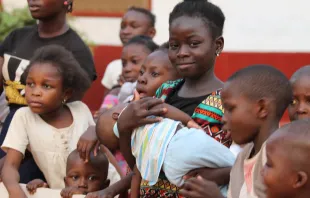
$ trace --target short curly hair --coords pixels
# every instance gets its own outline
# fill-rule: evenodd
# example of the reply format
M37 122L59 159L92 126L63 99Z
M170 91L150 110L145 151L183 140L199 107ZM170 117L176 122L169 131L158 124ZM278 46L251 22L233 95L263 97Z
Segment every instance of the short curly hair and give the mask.
M169 20L169 24L171 25L173 21L177 18L184 16L200 18L204 21L206 25L210 30L212 34L213 39L217 38L223 34L223 29L225 21L225 17L221 9L217 6L211 3L206 0L183 0L185 1L181 2L175 6L173 10L170 14Z
M32 66L38 63L49 63L56 67L62 77L63 81L63 89L73 89L73 94L71 98L75 98L75 96L83 93L91 87L91 82L86 72L84 71L71 52L67 50L63 47L59 45L53 45L48 45L40 48L36 50L30 62L30 63L25 72L26 79Z

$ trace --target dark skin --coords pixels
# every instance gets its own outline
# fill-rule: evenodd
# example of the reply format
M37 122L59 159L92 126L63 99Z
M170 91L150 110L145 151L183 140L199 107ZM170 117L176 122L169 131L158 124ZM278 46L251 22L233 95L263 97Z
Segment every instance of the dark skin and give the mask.
M169 57L173 66L175 66L178 72L185 80L185 82L177 94L182 97L196 97L206 95L220 88L224 85L214 74L214 65L217 54L221 53L224 44L224 40L222 36L213 39L211 32L202 19L182 16L176 19L170 24L169 51ZM123 121L118 122L119 131L124 135L120 139L120 146L123 151L130 146L130 135L125 134L130 134L133 129L145 124L157 122L160 118L145 118L150 115L163 116L167 111L167 109L161 107L163 100L147 98L146 99L134 102L128 105L127 109L123 113ZM223 182L227 184L229 180L229 169L223 169L216 173L219 175L215 178L224 178ZM195 170L194 175L212 171L207 168L205 169ZM134 122L126 122L129 118ZM193 175L192 171L189 175ZM210 174L202 174L206 176Z
M145 15L145 14L132 10L130 10L124 14L120 27L119 35L120 39L122 42L122 44L126 44L130 39L136 36L143 35L148 36L152 38L155 36L156 32L155 28L151 26L150 20ZM126 82L125 78L121 75L119 80L120 84ZM109 93L110 89L105 89L104 96L105 96Z
M56 128L62 128L69 127L73 123L73 119L70 110L61 102L70 98L71 92L69 89L65 89L62 84L63 80L57 69L57 67L49 63L39 63L41 64L36 64L31 67L26 81L26 99L29 106L32 111L40 115L42 119L49 124ZM12 149L8 149L5 162L2 171L2 176L3 182L10 195L10 198L15 198L26 197L19 185L19 175L18 170L23 158L23 154L16 150Z
M55 37L61 35L66 32L69 28L69 27L66 20L66 14L68 11L68 6L64 6L64 1L60 0L37 0L39 1L27 0L30 12L33 18L38 20L38 32L41 38L50 38ZM2 93L3 89L3 78L2 71L3 61L3 57L0 57L0 93ZM68 1L71 2L73 1Z

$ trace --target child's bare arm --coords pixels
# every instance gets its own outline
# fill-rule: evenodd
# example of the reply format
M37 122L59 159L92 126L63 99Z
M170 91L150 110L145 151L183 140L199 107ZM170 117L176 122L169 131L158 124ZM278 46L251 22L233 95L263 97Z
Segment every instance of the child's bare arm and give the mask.
M140 194L140 189L141 179L142 181L141 175L139 171L135 165L133 172L134 172L133 178L132 176L131 187L131 198L138 198Z
M40 179L37 179L30 181L26 186L27 189L30 194L32 194L36 193L37 188L48 188L48 184L42 180Z
M178 109L177 108L165 103L154 107L154 108L158 108L158 106L162 106L167 109L166 114L164 114L164 117L167 118L178 121L180 121L183 125L187 126L190 120L191 122L192 120L192 119L189 115Z
M19 184L20 176L18 172L21 162L23 158L23 154L20 152L16 150L12 149L8 149L8 150L4 164L2 171L2 179L5 186L11 198L12 197L17 197L26 198L26 196Z
M97 192L89 193L87 194L86 198L90 198L105 197L114 197L118 194L120 198L127 198L128 192L129 191L133 174L134 173L130 173L119 181L103 190Z

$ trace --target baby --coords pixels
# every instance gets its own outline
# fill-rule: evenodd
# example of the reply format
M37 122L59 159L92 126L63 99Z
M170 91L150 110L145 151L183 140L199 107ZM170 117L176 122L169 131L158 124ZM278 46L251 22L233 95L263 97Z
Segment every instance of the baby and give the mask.
M309 141L310 135L310 122L308 118L304 120L298 120L284 126L276 131L269 139L266 146L267 162L263 170L264 184L265 182L266 188L267 198L287 198L285 197L294 198L308 198L310 194L310 164L309 160L310 156L310 145Z
M91 156L90 161L86 163L81 159L77 150L75 150L68 156L67 163L66 176L64 179L65 184L65 188L61 192L61 196L64 198L70 198L74 195L79 194L85 195L90 192L98 191L104 189L108 187L110 183L110 179L107 179L109 166L109 162L106 156L102 151L98 152L97 156ZM34 194L37 188L42 187L48 187L47 183L41 180L37 179L32 181L28 183L26 187L30 194Z
M157 182L161 170L164 170L166 176L170 182L178 186L182 185L184 181L182 177L192 170L205 167L216 168L229 167L233 165L235 158L228 148L221 144L211 137L206 134L203 130L198 129L198 125L193 128L188 128L184 126L194 125L191 117L178 109L168 105L164 104L168 111L162 121L154 124L145 125L134 130L131 139L131 151L136 160L136 166L141 174L143 180L148 182L151 186ZM99 139L109 148L117 149L119 136L116 121L121 112L127 106L125 105L115 107L109 110L102 119L101 125L97 126L97 129L100 128L98 135ZM227 189L225 186L222 190L224 195ZM110 130L113 125L113 132ZM104 140L109 139L109 142Z

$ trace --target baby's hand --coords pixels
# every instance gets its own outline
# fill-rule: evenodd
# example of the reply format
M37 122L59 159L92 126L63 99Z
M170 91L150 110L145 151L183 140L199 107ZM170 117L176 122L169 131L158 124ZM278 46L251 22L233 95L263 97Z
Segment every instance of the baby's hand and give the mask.
M191 120L187 123L187 127L190 128L203 129L193 120Z
M181 190L180 189L180 194L186 197L191 198L223 198L222 194L221 194L219 189L216 183L206 180L205 180L200 176L196 177L198 178L192 178L188 180L186 180Z
M64 198L72 198L73 195L85 195L87 194L86 189L82 189L75 187L68 187L64 189L61 192L61 197Z
M26 186L27 189L30 194L32 194L36 193L37 188L48 188L48 184L43 181L39 179L35 179L35 180L30 181Z

